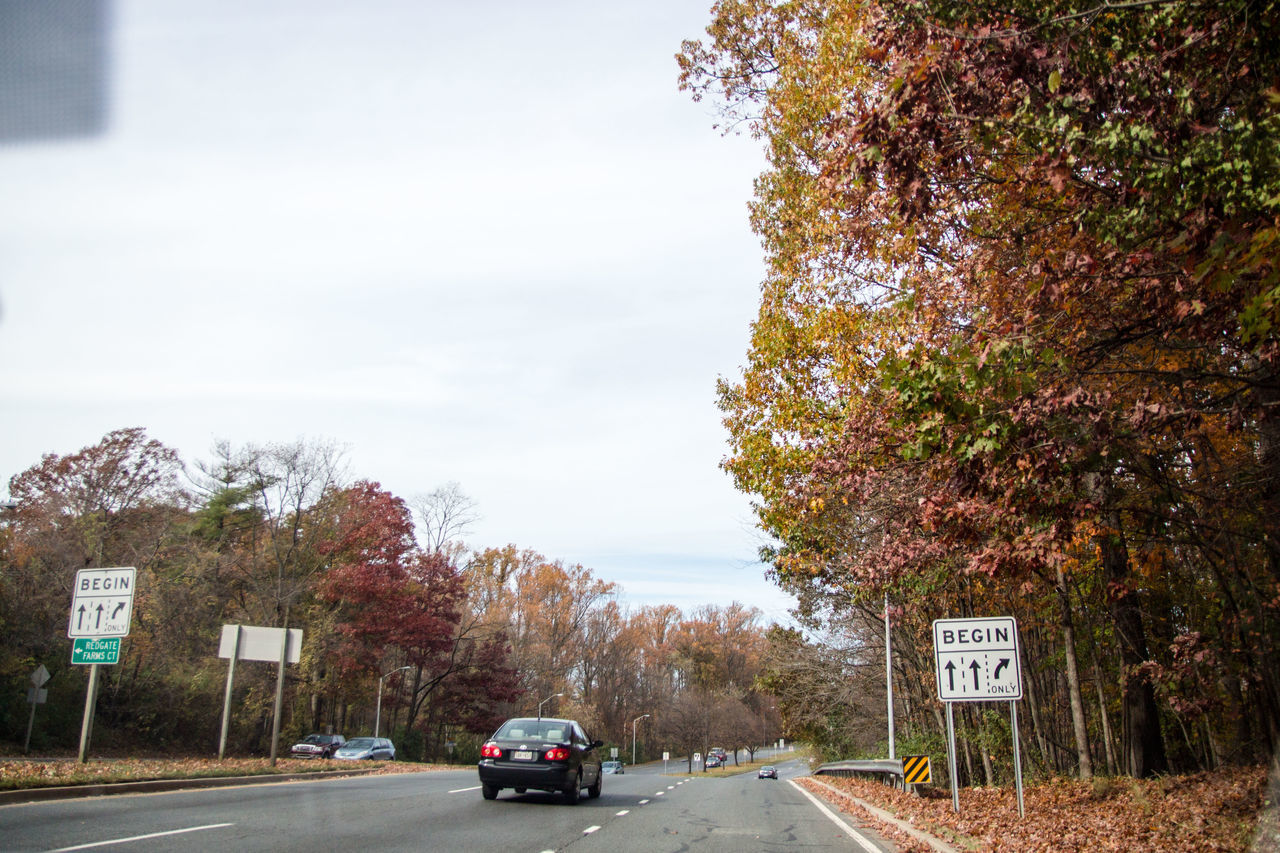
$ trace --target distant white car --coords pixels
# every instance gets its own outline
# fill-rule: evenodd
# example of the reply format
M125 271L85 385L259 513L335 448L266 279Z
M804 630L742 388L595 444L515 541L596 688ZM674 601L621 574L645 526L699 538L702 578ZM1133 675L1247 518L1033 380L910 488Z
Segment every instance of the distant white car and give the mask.
M602 772L606 774L612 774L621 775L625 773L622 762L614 760L602 762Z

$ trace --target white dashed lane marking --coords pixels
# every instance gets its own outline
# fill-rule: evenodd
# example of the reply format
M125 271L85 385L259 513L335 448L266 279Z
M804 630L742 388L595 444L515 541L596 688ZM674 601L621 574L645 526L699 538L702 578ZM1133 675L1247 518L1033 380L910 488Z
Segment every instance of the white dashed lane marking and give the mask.
M233 826L233 823L220 823L159 832L136 836L89 843L67 847L59 848L51 853L63 853L67 851L75 851L89 849L97 847L121 844L132 842L207 830Z

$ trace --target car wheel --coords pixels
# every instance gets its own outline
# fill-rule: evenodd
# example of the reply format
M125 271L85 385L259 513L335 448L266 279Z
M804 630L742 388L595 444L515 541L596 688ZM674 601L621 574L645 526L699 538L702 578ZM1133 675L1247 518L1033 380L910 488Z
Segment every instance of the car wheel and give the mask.
M594 799L600 796L602 788L602 773L598 773L594 783L587 789L589 798Z
M500 790L497 786L486 784L482 784L482 795L485 800L495 800Z
M575 774L563 790L563 793L566 804L572 805L578 802L580 794L580 774Z

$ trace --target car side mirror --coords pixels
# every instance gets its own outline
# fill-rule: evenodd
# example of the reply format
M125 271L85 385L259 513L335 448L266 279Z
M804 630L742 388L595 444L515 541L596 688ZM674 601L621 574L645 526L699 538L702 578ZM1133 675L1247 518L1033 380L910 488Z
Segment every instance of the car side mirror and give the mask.
M596 740L591 742L590 749L596 749L601 748L604 744L604 740Z

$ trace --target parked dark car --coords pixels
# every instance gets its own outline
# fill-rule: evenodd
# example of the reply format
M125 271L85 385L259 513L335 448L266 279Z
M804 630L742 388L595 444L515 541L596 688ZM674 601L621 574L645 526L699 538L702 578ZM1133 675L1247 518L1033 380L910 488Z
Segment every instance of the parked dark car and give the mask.
M482 747L478 769L484 800L494 800L503 788L513 788L519 795L530 789L561 793L566 803L573 804L578 801L581 790L585 788L589 798L599 797L602 786L602 762L598 752L604 741L590 739L580 724L573 720L545 718L515 718L505 722Z
M346 741L345 737L340 734L323 734L315 733L309 735L300 742L293 745L291 749L291 756L297 758L331 758L334 754Z
M767 765L760 768L757 777L762 779L767 778L777 780L778 778L777 769L773 766Z
M395 760L395 747L388 738L356 737L348 741L336 750L332 757L341 760Z

